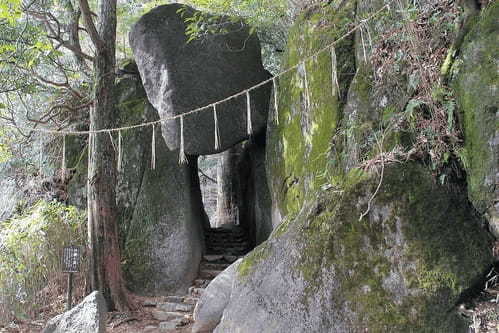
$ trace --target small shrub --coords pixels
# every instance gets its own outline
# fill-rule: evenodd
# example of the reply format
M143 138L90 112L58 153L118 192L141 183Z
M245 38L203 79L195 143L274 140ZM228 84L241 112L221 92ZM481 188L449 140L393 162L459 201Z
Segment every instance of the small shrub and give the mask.
M0 324L16 319L26 319L33 318L43 312L52 313L63 309L53 309L55 303L59 303L58 307L62 307L64 303L60 296L64 293L65 281L60 260L63 247L71 244L85 247L86 240L85 221L85 215L74 207L57 202L40 201L21 216L15 217L0 224ZM76 276L77 284L74 289L77 297L84 292L82 276ZM86 266L83 261L81 268L83 273Z

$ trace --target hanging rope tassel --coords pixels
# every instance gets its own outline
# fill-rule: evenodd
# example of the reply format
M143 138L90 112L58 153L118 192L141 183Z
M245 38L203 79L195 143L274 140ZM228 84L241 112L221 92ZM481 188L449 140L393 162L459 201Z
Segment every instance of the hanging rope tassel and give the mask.
M180 119L180 141L179 160L179 164L185 164L188 162L185 154L184 143L184 125L183 116L181 116Z
M246 91L247 105L247 133L250 137L253 133L251 116L251 102L250 95L249 91Z
M305 62L302 62L302 63L304 70L305 91L305 98L306 106L309 111L310 108L310 95L309 88L307 71Z
M332 83L332 96L338 96L339 94L339 86L337 72L337 59L334 46L332 46L331 49L331 63Z
M364 28L364 23L365 22L361 23L360 27L359 31L360 29L361 42L363 51L364 61L365 62L367 63L367 57L365 45L364 34L363 30Z
M118 154L117 167L117 171L120 172L121 172L122 168L122 136L121 131L118 131Z
M155 124L152 124L152 141L151 160L151 169L153 169L154 170L156 166L156 151L155 132Z
M274 116L275 124L278 125L279 123L278 104L278 94L276 78L274 75L273 79L273 83L274 101L274 106L275 112Z
M64 135L63 138L63 144L62 157L61 176L62 179L61 179L63 183L65 182L66 170L66 135Z
M219 128L217 115L216 104L213 104L214 123L215 129L215 148L216 150L220 149L220 141Z

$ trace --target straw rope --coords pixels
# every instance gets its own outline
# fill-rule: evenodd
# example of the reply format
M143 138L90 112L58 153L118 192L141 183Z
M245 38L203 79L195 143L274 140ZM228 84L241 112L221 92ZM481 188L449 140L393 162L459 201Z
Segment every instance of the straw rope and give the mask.
M18 126L11 124L5 124L5 126L21 129L32 130L30 131L36 132L71 135L85 135L108 132L113 132L133 129L150 126L163 123L163 122L176 119L207 110L215 108L217 104L220 104L244 95L251 91L270 83L274 83L276 78L278 78L296 69L307 61L326 51L330 51L334 46L364 26L369 21L381 14L395 0L392 0L383 6L374 13L365 19L361 20L359 24L358 24L333 42L318 50L312 54L302 59L294 65L287 68L274 76L251 87L208 105L200 107L178 115L162 118L158 120L127 126L111 128L81 131L60 130L37 128Z

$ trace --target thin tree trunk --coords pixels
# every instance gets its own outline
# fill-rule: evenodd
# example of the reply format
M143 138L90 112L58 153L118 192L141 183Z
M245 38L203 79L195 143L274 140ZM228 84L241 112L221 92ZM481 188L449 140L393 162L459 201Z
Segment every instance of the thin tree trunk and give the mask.
M123 312L130 308L127 295L122 277L117 222L117 211L115 195L116 176L115 155L108 133L92 134L88 171L88 225L90 268L90 281L92 290L97 290L101 291L107 302L109 310L116 309ZM95 88L94 105L90 112L90 129L95 130L114 127L115 121L115 49L116 27L116 0L101 0L100 9L100 24L98 36L93 36L93 40L96 45L96 54L94 62ZM88 2L81 8L88 21Z
M217 183L218 187L216 220L215 227L220 227L223 225L238 225L238 206L237 208L238 198L237 173L236 169L238 153L238 147L233 147L223 152L221 157L218 162L217 171Z

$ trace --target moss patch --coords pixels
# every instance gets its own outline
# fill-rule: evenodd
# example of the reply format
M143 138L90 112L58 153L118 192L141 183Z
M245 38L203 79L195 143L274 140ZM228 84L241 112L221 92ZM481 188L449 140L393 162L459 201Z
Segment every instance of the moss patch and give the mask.
M381 190L375 200L368 219L358 220L361 213L365 210L367 201L377 185L377 179L353 178L342 191L324 196L315 204L322 207L319 213L314 209L305 217L298 218L293 232L299 235L299 243L303 245L302 255L296 267L308 284L304 300L305 304L324 289L324 270L333 270L340 287L338 293L325 302L335 308L354 312L358 316L355 326L368 328L370 332L384 332L388 329L397 331L426 332L431 328L441 332L454 332L464 323L449 315L459 296L492 261L487 246L489 240L484 233L477 233L478 222L470 215L465 198L450 189L436 186L428 172L416 164L408 164L387 169Z
M249 254L243 260L239 265L237 269L240 278L244 278L248 276L256 267L257 264L265 260L269 255L269 248L268 250L269 244L267 243L262 243Z
M341 118L342 99L334 94L331 79L331 58L328 52L323 53L299 66L297 70L281 77L279 84L279 125L272 130L268 142L268 158L274 196L278 197L279 209L283 216L293 216L297 214L305 201L309 190L314 191L327 181L324 177L325 171L330 166L328 155L335 132ZM355 4L349 4L336 14L331 8L320 14L310 12L303 15L290 33L285 67L295 66L299 61L345 33L347 28L346 22L353 19ZM337 45L336 50L340 88L340 95L345 96L354 66L354 57L353 40L347 38ZM305 71L307 75L310 107L307 105Z
M499 3L496 2L488 6L476 21L477 22L465 38L461 51L461 57L455 63L453 67L453 86L461 114L465 138L465 150L464 159L466 163L469 196L474 205L480 212L484 212L493 202L495 198L494 190L496 186L495 181L495 176L498 171L499 159L499 145L494 143L494 138L498 130L497 113L497 88L499 84L499 78L497 74L497 54L499 54L499 23L496 19L499 15Z

